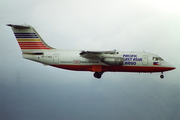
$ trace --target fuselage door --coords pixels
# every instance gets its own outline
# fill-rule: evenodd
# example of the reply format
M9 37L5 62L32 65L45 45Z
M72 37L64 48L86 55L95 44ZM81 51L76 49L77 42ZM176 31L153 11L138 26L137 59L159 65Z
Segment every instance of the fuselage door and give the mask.
M59 53L58 55L57 53L53 55L53 62L55 63L59 63Z
M146 65L148 64L148 56L147 55L143 55L142 59L143 63L141 64Z

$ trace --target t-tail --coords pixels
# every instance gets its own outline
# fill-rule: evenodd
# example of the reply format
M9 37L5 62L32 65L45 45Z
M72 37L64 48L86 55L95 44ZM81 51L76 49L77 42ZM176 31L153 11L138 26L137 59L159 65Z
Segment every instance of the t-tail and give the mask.
M9 25L12 29L16 38L21 49L23 53L35 53L44 51L52 49L55 49L46 44L40 36L32 26L26 25L17 25L7 24L8 27Z

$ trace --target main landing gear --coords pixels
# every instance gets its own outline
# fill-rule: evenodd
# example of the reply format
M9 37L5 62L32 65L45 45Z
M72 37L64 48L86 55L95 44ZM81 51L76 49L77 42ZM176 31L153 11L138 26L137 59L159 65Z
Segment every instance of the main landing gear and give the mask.
M161 72L160 78L163 79L164 77L163 72Z
M94 75L94 77L100 79L103 73L104 72L95 72Z

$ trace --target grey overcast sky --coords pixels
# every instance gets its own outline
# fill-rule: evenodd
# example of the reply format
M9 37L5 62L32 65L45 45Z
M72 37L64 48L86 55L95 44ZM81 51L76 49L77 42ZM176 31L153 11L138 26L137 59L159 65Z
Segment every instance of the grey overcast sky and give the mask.
M179 0L91 0L1 0L0 3L0 91L0 119L59 119L63 120L82 119L118 119L131 120L135 119L150 120L180 120L180 72L179 68L180 54L180 4ZM33 26L47 43L55 48L68 49L104 50L111 49L116 49L120 51L145 51L155 53L162 57L165 61L169 62L175 66L176 70L170 71L164 73L165 77L162 81L159 77L160 73L155 73L151 74L147 73L105 73L101 80L96 80L93 76L91 72L78 72L59 69L47 66L34 62L23 59L21 51L11 29L5 25L10 24L28 24Z

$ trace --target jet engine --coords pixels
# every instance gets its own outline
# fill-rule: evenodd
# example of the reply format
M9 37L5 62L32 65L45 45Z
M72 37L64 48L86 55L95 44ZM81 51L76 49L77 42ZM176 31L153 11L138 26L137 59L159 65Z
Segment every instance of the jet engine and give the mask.
M109 65L116 66L122 66L124 61L124 59L120 57L106 57L108 58L104 58L100 61L102 62Z

